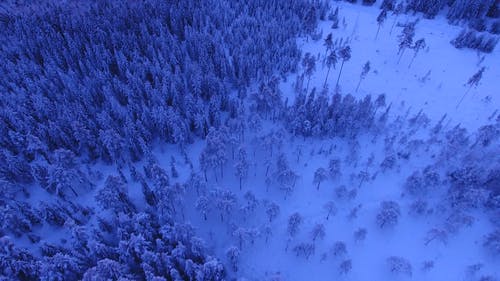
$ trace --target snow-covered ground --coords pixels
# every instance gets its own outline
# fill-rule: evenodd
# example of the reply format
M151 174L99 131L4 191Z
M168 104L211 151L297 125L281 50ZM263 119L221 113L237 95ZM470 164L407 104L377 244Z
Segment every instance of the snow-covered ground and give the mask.
M331 158L346 159L351 154L347 141L338 139L300 139L287 136L282 149L292 168L299 176L295 189L286 199L283 192L272 184L267 192L265 178L267 152L254 141L250 135L245 142L251 161L249 176L244 182L242 191L238 191L238 180L235 176L231 160L225 167L225 178L217 183L211 178L208 188L226 188L238 194L238 207L245 204L244 193L251 190L260 202L255 214L244 220L236 207L231 219L221 222L218 210L212 210L205 222L202 215L193 208L187 208L186 221L193 223L208 245L220 257L225 256L227 247L240 245L232 233L238 227L259 230L261 235L252 243L243 241L238 271L230 275L254 280L477 280L482 276L500 276L499 261L487 254L481 246L484 235L493 229L490 220L480 212L469 213L475 220L471 226L462 228L445 243L435 240L425 244L429 230L441 227L450 213L440 209L439 200L444 190L432 190L430 201L435 203L432 213L418 217L409 214L412 199L403 193L403 186L407 177L414 171L433 163L434 149L413 151L410 159L399 164L397 169L381 173L379 166L384 156L384 139L380 136L374 144L370 138L360 138L357 164L342 161L342 178L324 181L318 191L313 181L316 168L327 168ZM324 37L331 32L335 38L350 38L349 44L352 49L352 58L345 63L339 85L343 94L350 93L357 97L386 95L387 103L393 103L392 116L403 115L410 109L412 116L422 109L434 125L445 113L449 125L461 124L472 131L487 123L488 119L499 106L497 81L500 81L499 51L484 55L467 49L457 50L449 42L460 32L460 27L450 26L441 15L433 20L421 19L416 26L416 40L424 37L428 47L419 53L410 67L413 51L408 49L398 64L398 37L402 28L396 25L390 35L389 31L395 21L403 23L414 20L419 16L400 15L397 19L390 13L376 40L377 16L380 10L372 7L335 2L339 9L340 22L339 29L332 30L330 21L321 22L319 27ZM299 38L304 53L309 52L320 58L309 86L321 89L325 79L327 68L321 64L326 50L322 40ZM376 225L376 217L381 201L397 201L401 207L401 216L396 227L382 229ZM272 235L266 243L262 229L268 222L264 205L266 200L276 202L281 208L279 216L271 224ZM394 274L388 269L387 260L391 256L402 256L412 264L412 274ZM478 87L471 89L458 109L458 102L467 89L466 82L483 65L486 70ZM289 216L296 211L303 217L298 234L289 240L287 230ZM302 242L315 244L314 253L308 259L296 255L292 248ZM293 100L296 75L291 75L281 85L284 97ZM336 198L335 189L341 186L358 192L353 199ZM325 225L325 239L313 241L311 232L316 223ZM362 67L369 60L372 69L355 92ZM337 214L326 221L327 212L324 205L332 200L338 208ZM347 253L336 256L331 252L336 241L345 242ZM193 161L197 162L202 142L188 148ZM339 267L344 260L352 260L352 271L341 275ZM334 88L340 64L331 72L328 81L329 88ZM356 241L353 233L362 228L367 229L366 240ZM355 175L364 170L376 179L363 181ZM477 273L467 273L467 267L479 263L483 265ZM374 164L367 166L368 159L373 152ZM425 271L425 262L433 262L433 267ZM158 158L168 158L170 153L159 153ZM351 216L357 207L357 215ZM300 149L302 156L296 156ZM327 152L333 146L333 152Z
M435 240L424 246L427 232L433 228L439 228L449 213L434 210L435 214L418 217L409 214L411 199L402 196L402 187L406 178L417 168L422 168L428 158L423 154L402 165L399 170L379 174L376 179L363 182L358 178L351 179L351 174L364 170L365 164L353 167L343 163L342 170L343 176L337 180L325 180L317 191L313 180L315 169L328 166L328 160L334 157L345 159L348 149L341 149L342 141L337 140L319 141L297 141L283 146L291 167L300 175L295 190L285 200L283 191L272 185L266 192L265 165L259 159L265 159L264 155L257 156L256 169L252 166L248 180L244 182L242 191L238 192L238 180L233 175L233 168L227 165L225 178L219 183L212 182L208 187L226 188L238 193L238 204L229 221L220 222L219 210L212 210L204 222L202 214L188 207L186 221L191 222L206 241L209 248L222 258L230 245L238 246L238 239L231 234L235 226L248 229L257 228L262 233L253 245L250 241L243 242L239 270L234 276L241 276L251 280L266 280L272 276L280 276L281 280L400 280L464 280L466 267L478 263L484 263L481 273L498 276L498 261L488 256L481 247L483 235L493 230L491 224L481 213L474 214L475 221L472 226L463 228L445 244ZM376 224L376 216L380 203L385 200L394 200L400 204L402 214L398 224L394 228L380 229ZM316 223L324 224L326 232L325 238L315 242L315 253L308 259L296 256L292 249L301 242L312 242L311 231ZM413 267L412 277L391 275L385 260L390 256L403 256L411 262ZM266 243L262 227L268 223L264 204L265 200L276 202L280 207L280 214L271 224L272 236ZM237 207L246 205L243 194L248 191L252 191L260 202L253 216L244 221ZM287 226L289 216L296 211L304 218L297 236L288 241ZM359 163L365 163L372 151L380 155L381 140L374 147L369 140L363 140ZM335 188L343 185L358 192L354 199L338 199L335 194ZM344 241L347 247L347 254L340 256L334 256L332 249L336 241ZM346 259L352 259L352 272L344 276L339 273L339 264ZM329 201L334 201L339 212L326 221L327 212L324 206ZM363 227L368 231L364 241L355 242L354 232ZM374 165L366 169L371 176L377 171L381 158L377 156ZM330 154L318 154L321 149L327 150L330 145L336 143L340 146ZM303 155L297 163L294 158L297 146L302 146ZM425 261L432 261L435 267L429 271L421 270ZM361 206L355 218L348 217L357 206ZM193 204L186 202L186 206L194 206L194 193ZM439 195L439 189L432 192Z
M343 93L361 97L369 94L374 97L385 93L388 103L392 102L395 109L402 109L398 113L404 113L411 106L411 112L417 113L421 108L432 120L439 120L445 113L454 125L460 123L468 129L475 129L486 122L487 118L499 107L498 97L500 76L500 53L497 49L490 54L480 53L474 50L454 48L450 43L461 31L462 27L450 25L442 14L433 19L425 19L419 14L413 16L404 14L396 17L390 11L375 40L378 25L377 17L381 10L374 6L370 7L342 2L336 2L332 5L339 7L339 29L331 29L331 21L322 21L317 29L323 32L323 39L315 41L303 38L299 40L304 53L309 52L314 55L319 55L322 61L326 51L323 40L327 34L332 33L334 40L342 38L349 40L352 51L352 58L344 64L339 84ZM419 52L410 68L408 67L414 54L413 50L407 50L398 64L398 37L401 33L403 27L398 27L397 23L406 23L420 18L416 26L414 41L421 38L425 39L427 47ZM468 89L465 85L471 76L483 66L487 67L477 88L471 89L459 107L456 105ZM319 89L323 88L327 67L317 62L316 71L312 76L310 88L315 86ZM372 69L361 83L359 90L355 91L363 66L369 60ZM340 61L336 68L330 72L328 82L329 88L334 89L340 65ZM292 100L294 93L291 83L284 83L282 87L283 93ZM429 70L431 74L422 82ZM295 81L295 77L291 76L288 81Z

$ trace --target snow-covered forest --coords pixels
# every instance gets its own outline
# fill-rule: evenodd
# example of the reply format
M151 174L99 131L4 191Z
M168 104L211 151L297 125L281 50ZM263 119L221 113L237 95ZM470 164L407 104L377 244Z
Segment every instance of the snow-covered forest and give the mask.
M322 281L327 280L443 280L500 281L500 57L500 1L491 0L211 0L87 0L5 0L0 2L0 280L153 280L157 281L204 280Z

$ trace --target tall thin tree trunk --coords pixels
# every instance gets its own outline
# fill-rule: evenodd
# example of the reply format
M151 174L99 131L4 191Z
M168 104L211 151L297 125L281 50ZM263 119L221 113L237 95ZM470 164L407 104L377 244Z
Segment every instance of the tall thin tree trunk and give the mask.
M403 48L401 51L401 53L398 59L397 64L399 64L402 57L406 49L407 48Z
M306 95L308 93L308 89L311 77L310 74L309 76L306 88Z
M380 30L381 25L379 23L378 27L375 38L376 41Z
M361 83L362 79L361 76L360 78L355 91L357 92Z
M360 182L358 186L358 190L360 188L365 180L366 176L363 176L363 177Z
M397 21L398 17L397 15L396 18L395 18L393 23L391 27L389 35L391 35L394 27Z
M342 71L345 60L343 60L341 66L338 77L336 83L336 87L338 86L339 80L341 76Z
M458 108L464 99L465 97L472 87L473 86L470 86L461 98L459 102L456 107L457 110Z
M324 83L323 89L324 88L326 88L326 86L329 74L331 67L328 67L327 73L326 76Z
M408 67L409 68L411 68L411 66L413 62L416 57L416 52L414 56L413 56L411 61Z

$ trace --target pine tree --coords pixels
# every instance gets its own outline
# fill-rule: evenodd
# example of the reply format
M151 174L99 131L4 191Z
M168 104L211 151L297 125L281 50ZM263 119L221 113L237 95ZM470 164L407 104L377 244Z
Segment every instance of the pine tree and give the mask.
M424 49L426 46L425 40L426 39L422 38L418 40L414 43L414 44L412 48L414 51L414 56L413 56L411 61L408 67L409 68L410 68L413 62L420 50Z
M223 167L227 160L226 149L227 151L227 135L226 131L224 127L217 129L211 127L206 138L206 146L203 150L200 155L200 166L205 174L205 178L207 181L207 169L213 168L216 179L217 181L217 172L215 169L219 167L221 174L221 178L223 175Z
M293 171L291 169L288 164L285 154L283 153L279 155L277 162L277 166L276 171L274 175L276 179L279 184L280 189L285 190L285 199L293 191L298 175Z
M346 255L347 253L347 248L345 242L341 241L336 241L333 246L331 250L332 254L337 257L341 257Z
M316 66L316 60L314 56L310 53L308 53L310 52L306 53L302 61L302 65L304 69L304 73L307 77L308 75L308 80L306 88L306 92L308 92L309 85L311 77L315 70Z
M211 200L216 203L215 204L216 208L220 211L220 216L222 223L224 220L224 214L229 215L235 206L237 202L236 195L232 192L228 190L214 189L216 190L212 190L211 194Z
M351 259L347 259L343 261L342 261L339 266L339 270L340 274L346 275L347 274L352 270L352 261Z
M89 269L84 273L82 281L105 280L118 280L126 275L126 266L123 265L116 261L111 259L105 258L106 259L99 260L95 266Z
M339 8L337 7L334 12L332 16L328 19L332 21L332 25L331 27L332 29L336 29L338 28L339 20Z
M333 49L334 46L333 37L332 33L329 33L325 39L323 45L326 47L325 56L326 57L329 51Z
M387 17L387 11L386 9L382 9L381 13L378 15L377 20L378 26L375 38L375 40L377 39L379 32L379 31L381 27L385 21Z
M339 56L342 60L341 68L340 69L336 84L336 88L337 87L340 79L344 63L349 60L350 60L351 56L351 49L349 45L342 47L339 51Z
M326 220L329 220L329 218L331 215L335 216L337 212L337 208L334 202L332 201L328 201L324 206L324 207L327 212Z
M238 240L239 248L242 249L243 243L244 241L245 243L248 239L248 230L245 228L241 227L237 227L232 233L232 236L236 238Z
M364 65L361 72L359 81L356 88L356 93L358 90L362 80L365 79L366 76L370 70L370 63L368 60Z
M407 275L411 277L412 275L412 266L410 262L406 259L402 257L396 256L392 256L386 259L386 261L390 271L394 274L399 275Z
M380 228L395 226L398 222L398 220L401 214L401 210L399 204L393 201L383 201L380 205L380 209L376 217L377 223L378 224Z
M232 268L234 272L237 272L238 270L238 266L240 253L241 253L239 248L234 246L230 246L226 251L226 256L227 256Z
M335 68L337 61L337 55L335 50L331 50L329 54L326 59L326 64L328 68L323 87L326 88L327 83L328 79L329 73L332 67Z
M302 216L297 212L295 212L289 217L287 231L291 238L292 237L293 237L298 233L299 229L300 226L303 220Z
M485 67L483 67L479 70L468 80L467 85L469 86L467 90L461 98L459 102L456 107L457 108L458 108L464 99L467 94L471 89L473 87L477 87L482 77Z
M273 202L268 202L266 205L266 213L269 219L270 224L279 214L280 212L280 206Z
M173 178L178 178L179 175L176 167L176 161L174 157L172 155L170 162L171 174Z
M329 163L328 172L331 178L335 180L336 179L340 177L341 173L341 163L340 159L331 159Z
M307 259L315 252L315 248L314 244L310 243L301 242L293 248L293 250L296 254L297 257L302 256L306 258Z
M358 228L354 233L354 239L357 243L358 242L365 240L367 235L367 230L364 228Z
M314 227L311 232L311 235L313 239L313 243L314 242L319 238L320 240L324 239L324 238L326 234L325 230L325 226L323 224L319 223L316 223Z
M247 155L246 150L242 147L241 146L238 152L238 160L236 164L235 165L235 173L238 178L239 178L239 185L240 191L242 188L242 182L248 175L249 165L247 159Z
M314 176L314 180L313 182L317 184L317 190L319 190L320 184L327 179L327 171L323 168L319 168L315 171Z
M403 13L405 8L403 2L404 1L400 1L396 6L393 11L393 15L395 15L395 17L392 25L390 31L389 35L391 35L394 27L396 25L399 15Z
M116 176L108 176L105 183L104 187L100 190L98 192L95 198L98 204L105 209L109 209L117 213L122 212L129 213L134 211L135 207L130 200L127 194L127 188L125 184L120 177Z
M195 203L195 207L198 211L202 213L203 215L204 220L207 220L207 215L210 210L212 205L211 206L212 201L207 197L203 195L201 197L200 195Z
M244 194L244 198L247 202L247 204L240 207L241 212L242 211L244 218L245 219L251 215L256 209L259 203L257 199L254 194L250 191L248 191Z
M380 8L380 9L393 10L394 10L396 5L395 0L383 0L381 5Z
M406 49L411 47L413 42L413 38L415 34L415 26L417 22L415 21L416 22L409 23L405 25L402 32L399 36L399 47L398 54L400 54L398 61L398 65Z

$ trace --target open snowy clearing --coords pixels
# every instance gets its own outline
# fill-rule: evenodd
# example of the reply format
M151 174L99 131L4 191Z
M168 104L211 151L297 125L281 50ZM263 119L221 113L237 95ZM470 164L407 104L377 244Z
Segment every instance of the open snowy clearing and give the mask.
M339 6L339 29L331 29L331 21L322 21L318 27L323 33L322 39L315 42L309 38L299 40L304 53L309 52L314 55L319 55L322 62L326 51L323 39L331 32L334 38L348 40L352 51L352 58L344 64L339 84L343 94L350 94L361 98L369 94L375 97L380 94L385 94L387 103L393 103L393 115L404 114L409 108L413 114L421 110L432 120L438 120L446 113L451 124L460 124L472 131L482 124L499 108L500 102L498 97L500 76L500 53L497 49L488 55L471 49L456 49L450 43L460 32L462 27L449 25L443 15L439 15L434 19L425 19L419 13L414 16L403 14L396 17L389 10L387 18L381 27L377 38L375 39L378 27L376 19L381 10L375 6L369 7L358 4L351 4L343 2L334 2L332 7ZM414 55L413 50L406 50L398 64L398 37L403 29L397 23L403 24L420 18L416 26L415 41L424 37L427 47L419 52L410 67L408 67ZM317 63L315 71L311 78L310 90L315 86L319 92L323 87L327 70L325 64ZM466 84L470 77L483 66L487 67L480 84L470 90L459 107L456 106L467 90ZM284 95L293 101L294 93L292 83L297 79L293 76L288 78L289 82L282 85ZM363 66L369 60L371 64L371 70L361 84L358 91L355 91ZM340 62L335 69L331 70L327 83L331 92L335 88Z
M498 261L488 256L480 246L483 236L493 229L490 222L480 213L475 214L473 226L462 229L445 244L435 241L425 244L427 232L441 224L448 214L435 210L433 214L414 219L409 213L411 199L402 195L402 187L407 177L416 169L421 169L431 162L431 152L419 151L417 156L401 165L401 169L381 174L374 180L360 184L360 179L349 177L360 172L365 164L357 166L343 166L343 178L336 180L326 180L317 192L312 177L318 167L327 167L330 157L347 158L349 149L345 142L337 139L297 141L291 138L282 148L293 168L300 176L293 194L284 200L284 193L272 185L266 193L264 154L257 154L254 165L239 197L244 203L243 194L251 190L261 202L254 217L241 224L237 216L234 222L221 222L215 209L205 222L197 211L188 216L218 256L224 255L227 248L238 243L232 232L231 223L248 228L261 228L268 221L264 211L263 200L277 201L281 207L280 215L271 225L273 233L267 244L262 237L253 244L249 242L243 243L238 274L250 280L333 280L470 280L463 268L478 263L484 263L479 274L499 276ZM460 32L460 27L449 25L441 15L433 20L420 19L416 27L416 39L425 38L428 47L419 53L410 67L413 51L408 49L399 63L397 36L402 32L397 23L415 20L418 16L400 15L397 19L390 13L376 40L378 8L335 2L339 9L339 19L346 18L344 26L341 21L339 29L331 30L331 21L323 21L317 29L323 32L322 40L299 39L303 53L310 52L322 61L326 51L323 40L330 31L335 39L351 37L352 58L345 63L340 81L341 92L361 98L369 94L375 97L380 94L386 94L387 104L393 103L392 118L407 114L414 115L420 110L427 114L433 125L446 113L445 124L451 126L458 124L472 130L485 123L499 106L497 81L500 81L499 51L485 55L466 49L456 50L449 42ZM402 209L401 223L393 229L379 229L375 219L380 203L385 200L398 201ZM375 166L368 169L370 176L377 172L377 164L383 160L383 139L379 138L375 145L368 139L360 140L359 163L366 163L372 152L375 156ZM309 258L297 257L292 248L301 242L312 242L311 231L316 223L325 224L325 240L315 242L315 252ZM413 267L412 275L394 275L387 269L386 260L388 256L402 256L409 259ZM466 82L482 65L487 68L479 86L469 91L462 104L457 108L458 101L467 90ZM289 215L299 212L304 218L298 235L288 242L287 227ZM325 80L327 67L318 62L309 87L321 89ZM354 200L336 199L334 189L343 185L358 190ZM228 167L224 181L208 185L235 190L239 182ZM285 99L294 100L294 84L297 75L291 75L281 86ZM327 221L324 205L331 200L336 201L338 214ZM347 254L339 256L332 255L332 247L336 241L344 241L347 247ZM352 271L347 275L342 275L339 269L340 263L347 259L352 259ZM356 92L362 67L369 60L372 68ZM339 69L339 64L331 71L327 82L330 89L334 87ZM353 233L361 228L367 229L366 241L356 242ZM325 152L331 145L338 146L331 155ZM426 271L424 263L432 261L434 268ZM249 153L254 150L253 141L247 139ZM298 161L294 161L299 147L303 154ZM191 152L195 160L198 155L196 145ZM348 216L359 206L355 219ZM388 34L395 20L397 26ZM435 189L436 198L440 191Z

